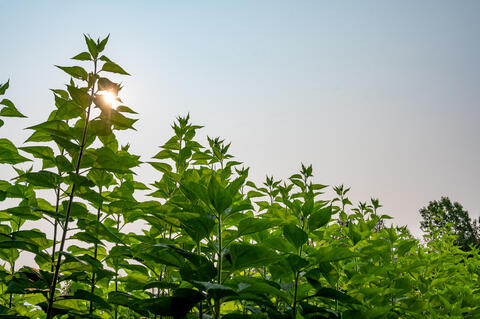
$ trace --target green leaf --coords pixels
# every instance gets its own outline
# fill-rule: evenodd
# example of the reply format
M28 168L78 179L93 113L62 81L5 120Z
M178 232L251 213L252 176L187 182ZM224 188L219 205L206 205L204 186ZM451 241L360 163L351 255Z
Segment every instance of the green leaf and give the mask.
M38 172L33 172L24 174L20 176L23 180L24 179L31 184L35 186L47 188L56 189L61 181L61 177L57 174L53 173L49 171L40 171Z
M32 155L36 158L48 160L53 161L55 160L55 157L53 151L50 147L46 146L28 146L24 147L19 147L19 149Z
M7 99L2 99L4 100L0 101L0 105L4 105L7 106L3 108L0 112L0 116L9 117L20 117L24 118L27 116L25 116L19 112L15 106L11 101Z
M89 301L92 301L96 307L107 310L111 310L111 306L102 298L92 293L82 289L77 289L73 295L74 296L60 296L58 300L67 299L77 299Z
M96 59L98 56L98 50L95 41L88 36L84 34L84 36L88 49L88 50L93 58L94 59Z
M348 305L355 304L360 304L360 302L354 298L342 292L332 288L323 287L318 290L317 291L313 296L308 297L306 298L317 297L321 297L330 299L337 300Z
M7 164L15 165L16 164L28 161L30 161L29 159L24 157L19 154L17 149L13 143L9 140L4 138L0 140L0 163Z
M317 263L336 261L340 260L347 259L357 256L357 254L351 251L347 248L342 246L330 246L326 247L321 247L317 249L317 254L316 259Z
M0 95L4 95L9 86L9 79L6 83L2 84L0 84Z
M277 257L276 253L269 249L258 245L254 245L245 243L232 243L229 247L224 255L226 262L224 262L225 269L240 270L247 268L257 267L262 266L266 266L277 261Z
M304 244L306 243L308 239L308 235L300 228L294 224L292 223L283 226L283 233L284 237L298 249L299 248Z
M235 291L228 287L220 284L205 282L196 281L195 284L201 289L207 292L208 295L212 298L216 300L229 296L234 296L238 294Z
M109 35L99 42L97 46L98 50L98 52L102 52L104 49L109 39L110 33Z
M102 71L110 72L112 73L116 73L124 75L131 75L128 73L122 68L117 64L111 61L111 60L104 56L101 56L100 59L101 60L105 61L104 65L102 67Z
M134 111L130 108L126 106L122 105L120 105L117 107L117 111L120 112L127 113L138 114L138 113Z
M66 101L60 106L59 106L55 114L54 120L68 120L73 119L83 114L84 110L78 105L72 101Z
M34 211L28 206L16 206L18 207L14 207L6 209L5 211L12 215L14 217L26 220L38 220L42 218L42 214L40 212Z
M417 243L415 239L410 239L408 240L403 240L398 244L397 249L396 251L399 257L402 257L415 246L416 246Z
M92 60L91 56L89 52L83 52L71 58L75 60L88 61Z
M258 232L266 230L274 226L275 224L273 221L269 220L264 220L257 217L257 218L252 217L248 217L248 218L243 219L239 222L238 229L236 236L237 237L239 237Z
M85 109L91 105L91 101L92 101L91 97L86 90L86 88L84 89L78 88L71 85L67 86L68 91L74 102L84 109Z
M79 79L85 81L87 80L88 74L82 67L78 66L66 67L55 65L58 68L62 70L74 78Z
M44 132L48 135L56 135L60 136L69 140L73 138L71 129L68 125L68 124L62 121L56 120L51 120L44 122L37 125L26 128L29 129L34 130L40 132ZM33 140L31 141L35 141L37 140Z
M328 224L328 223L331 219L332 214L332 210L330 206L325 208L314 212L309 216L308 223L308 227L309 231L313 231Z

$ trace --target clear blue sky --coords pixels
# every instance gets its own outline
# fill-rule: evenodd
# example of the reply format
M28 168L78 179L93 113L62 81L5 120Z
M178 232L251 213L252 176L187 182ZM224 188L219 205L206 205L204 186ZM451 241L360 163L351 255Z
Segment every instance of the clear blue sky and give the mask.
M134 76L124 79L123 101L140 113L137 132L122 136L122 140L131 142L134 151L148 160L170 135L170 125L176 116L190 112L194 122L206 126L202 133L231 140L233 154L251 168L251 178L259 182L266 174L285 179L297 170L301 162L313 164L316 182L334 185L343 183L352 187L351 198L355 201L378 197L397 224L408 224L414 232L418 231L418 209L443 195L462 203L473 218L479 216L480 146L479 78L480 74L480 1L278 1L0 1L0 23L2 34L0 53L0 82L12 79L8 95L30 119L9 121L0 133L20 143L29 133L20 129L44 120L53 107L53 98L48 89L61 87L68 79L54 64L71 65L70 57L84 49L83 32L99 38L111 34L106 54ZM146 166L138 172L146 177L145 182L153 182L154 171Z

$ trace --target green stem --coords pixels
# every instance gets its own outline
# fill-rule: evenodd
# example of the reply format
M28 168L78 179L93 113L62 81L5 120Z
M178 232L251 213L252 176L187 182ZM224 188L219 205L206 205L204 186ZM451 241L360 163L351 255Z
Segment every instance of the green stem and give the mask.
M202 319L203 317L203 304L201 300L200 302L198 310L199 308L199 319ZM200 241L198 241L197 244L197 254L200 258L201 254L201 248Z
M82 142L80 146L80 150L75 173L79 174L81 162L85 146L86 138L87 133L91 108L91 104L93 103L94 95L94 91L97 73L97 61L95 58L94 63L94 71L93 75L94 77L92 85L90 103L88 107L85 122L82 138ZM56 265L51 287L50 288L48 306L46 319L52 319L53 304L55 295L55 290L58 279L61 264L62 256L63 255L59 254ZM68 227L69 220L76 187L75 182L72 187L69 199L65 220L62 237L59 249L59 253L63 252L65 244Z
M222 244L222 225L221 214L219 214L218 219L218 239L217 237L218 245L218 259L217 263L218 273L217 283L221 285L222 264L222 249L223 251ZM221 308L220 299L215 299L215 318L218 319L220 318L220 314Z
M57 217L55 217L54 228L53 239L53 243L51 261L51 272L55 271L54 270L55 258L56 245L57 237L57 233L58 221ZM58 215L59 208L60 194L60 185L59 185L56 191L56 207L55 211Z
M14 294L10 293L9 300L9 309L11 309L12 305L13 295ZM13 261L13 263L11 265L11 272L12 276L14 275L15 271L15 261Z
M95 271L92 275L91 286L91 293L94 294L95 286L95 282L96 276ZM97 213L97 222L100 222L101 212L103 201L101 201L98 208ZM96 242L94 245L94 257L95 261L97 259L98 251L98 245ZM89 313L92 314L93 312L93 301L90 301L90 306ZM99 187L99 192L101 197L102 191L102 187ZM98 227L98 226L99 225L95 226ZM98 234L98 229L97 232Z

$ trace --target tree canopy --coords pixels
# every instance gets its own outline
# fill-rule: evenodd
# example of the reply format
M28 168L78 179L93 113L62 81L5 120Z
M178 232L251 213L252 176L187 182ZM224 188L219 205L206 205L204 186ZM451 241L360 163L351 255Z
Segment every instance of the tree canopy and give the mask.
M419 211L423 219L420 223L421 229L427 234L430 239L438 233L438 231L442 232L450 227L451 233L457 236L455 244L459 246L464 250L469 250L470 245L476 245L478 242L478 234L476 222L472 222L468 212L463 207L460 203L451 201L448 197L441 197L441 199L432 201L429 202L428 206L421 208Z

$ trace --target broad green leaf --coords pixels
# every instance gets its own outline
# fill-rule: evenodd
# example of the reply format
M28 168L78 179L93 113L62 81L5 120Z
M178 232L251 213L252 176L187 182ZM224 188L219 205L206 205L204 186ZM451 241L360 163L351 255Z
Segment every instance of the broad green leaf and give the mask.
M19 154L17 149L13 143L10 140L3 138L1 139L0 140L0 163L13 165L27 161L31 161L29 159L24 157Z
M11 101L7 99L4 99L0 101L0 105L2 105L7 106L0 110L0 116L9 117L21 117L23 118L27 116L25 116L19 112L15 106Z
M316 211L311 214L308 219L308 225L309 231L313 231L328 224L331 218L332 214L332 212L331 207L326 207L326 208Z
M35 186L47 188L56 189L61 181L61 177L59 175L49 171L41 171L37 172L27 173L20 176L20 178L24 179L31 184Z
M207 292L208 295L212 298L216 300L229 296L238 295L235 291L228 287L220 284L218 284L207 282L195 281L195 285L201 289Z
M27 146L17 148L32 155L36 158L38 158L53 161L55 160L55 157L53 151L50 147L46 146Z
M73 59L75 60L88 61L92 60L91 56L89 52L83 52L81 53L80 53L72 58Z
M98 56L98 50L95 41L88 36L84 34L85 41L87 45L89 51L93 59L96 59Z
M276 261L277 257L276 253L269 249L258 245L254 245L245 243L234 243L229 246L224 256L226 260L223 264L226 269L236 270L240 270L253 267L266 266Z
M347 248L342 246L328 246L326 247L322 247L318 248L316 254L317 252L316 259L317 263L336 261L340 260L347 259L357 256L358 255Z
M283 234L286 239L298 249L299 248L304 244L306 243L308 239L308 235L300 228L294 224L290 223L292 224L287 224L283 226Z
M360 302L354 298L342 292L332 288L325 287L318 289L314 296L309 297L307 298L316 297L321 297L330 299L337 300L349 306L353 304L360 304Z
M78 88L71 85L67 86L68 91L73 101L77 104L84 109L85 109L91 105L92 100L91 96L87 93L87 88L81 89L83 88Z
M87 80L88 75L86 71L81 67L78 66L66 67L55 65L58 68L62 70L71 76L77 79L79 79L85 81Z
M106 56L102 56L101 55L100 60L105 61L104 65L102 67L102 71L110 72L115 73L126 75L131 75L128 73L122 68L117 64L113 62L108 58Z

